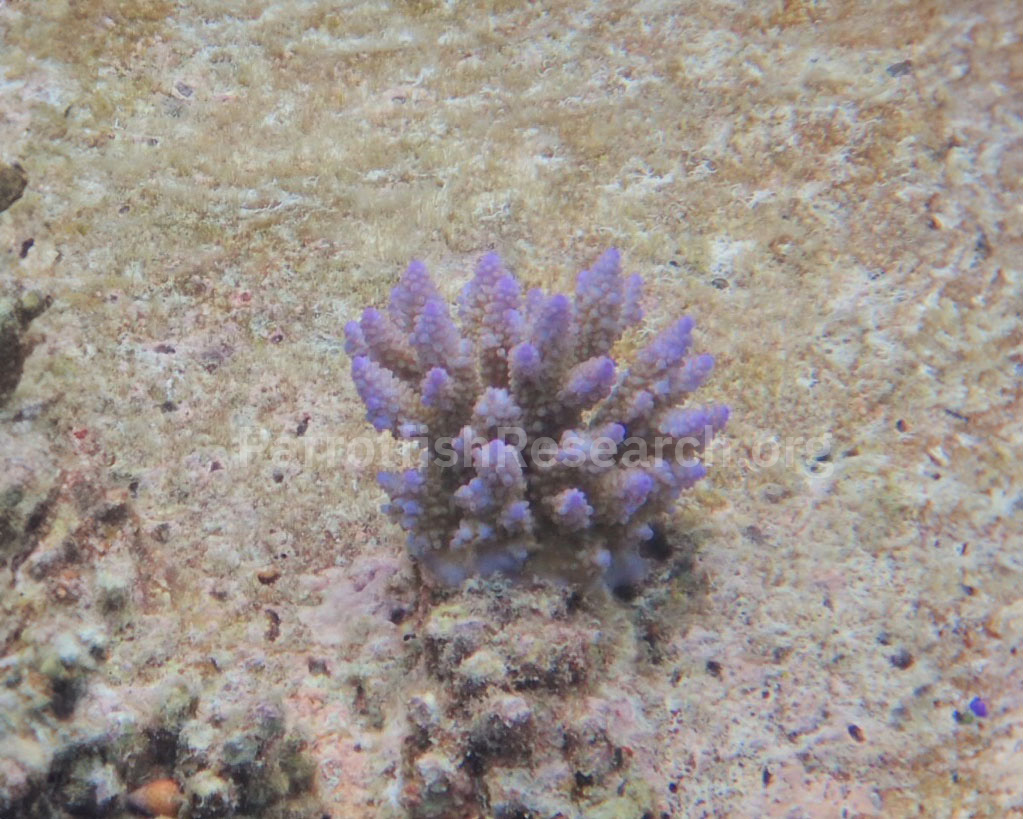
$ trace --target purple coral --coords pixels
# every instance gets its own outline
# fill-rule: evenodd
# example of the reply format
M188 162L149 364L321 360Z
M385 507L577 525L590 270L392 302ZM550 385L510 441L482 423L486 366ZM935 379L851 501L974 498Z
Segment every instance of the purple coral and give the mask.
M591 269L582 271L578 276L576 290L577 311L581 321L578 328L578 346L579 358L584 359L606 354L617 340L625 326L622 317L624 299L623 284L620 273L620 255L617 249L612 248L604 252ZM639 301L634 293L632 300Z
M687 317L676 320L642 347L631 365L619 368L611 353L624 332L641 321L642 277L622 277L618 250L611 249L577 277L574 299L533 289L526 293L494 252L483 256L459 300L457 325L422 262L413 262L392 292L387 313L370 308L344 329L355 385L374 427L398 436L416 433L431 450L420 469L379 475L390 501L383 509L407 532L410 554L443 583L456 583L473 574L553 571L565 577L599 575L611 586L635 583L647 569L642 547L677 497L707 474L699 456L729 420L727 406L680 407L707 379L715 366L712 355L691 355L693 320Z
M392 321L404 332L411 332L427 301L439 299L439 294L424 264L418 260L413 260L410 264L398 285L392 289L388 313Z
M562 529L569 532L583 530L589 526L593 509L588 503L585 495L579 488L569 488L549 499L548 503L554 521Z
M352 377L359 395L367 409L367 420L379 431L390 430L396 434L400 424L405 420L409 394L408 390L391 371L364 356L357 356L352 363Z
M586 409L606 397L610 392L615 376L615 366L613 360L606 356L600 356L583 361L569 372L565 385L558 394L558 399L567 407L574 409Z

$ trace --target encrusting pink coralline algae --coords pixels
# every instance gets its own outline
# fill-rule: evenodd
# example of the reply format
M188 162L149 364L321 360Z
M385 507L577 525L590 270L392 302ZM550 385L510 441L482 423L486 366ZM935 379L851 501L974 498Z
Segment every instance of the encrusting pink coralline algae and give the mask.
M709 377L715 361L711 355L689 355L693 320L681 317L655 337L626 369L620 368L609 352L625 330L641 321L642 277L621 275L619 251L610 249L578 276L574 299L536 289L523 294L518 280L506 270L497 254L485 254L460 296L457 325L422 263L414 260L392 292L387 312L371 308L345 327L354 383L375 429L421 443L420 468L379 474L379 481L391 500L383 509L407 532L410 555L442 582L455 585L470 575L551 575L571 579L599 576L612 588L629 587L645 575L644 543L653 537L656 524L680 494L706 475L699 456L729 419L727 406L680 407Z

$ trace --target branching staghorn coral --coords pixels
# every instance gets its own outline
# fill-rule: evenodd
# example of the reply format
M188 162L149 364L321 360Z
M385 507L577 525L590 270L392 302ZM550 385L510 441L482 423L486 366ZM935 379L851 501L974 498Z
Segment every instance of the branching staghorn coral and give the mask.
M525 293L494 252L483 257L459 298L457 325L422 263L414 260L392 292L386 313L370 307L345 327L354 383L375 429L420 442L421 467L401 472L382 472L378 479L391 500L383 510L407 532L410 555L444 583L455 584L474 574L552 574L567 578L601 577L612 588L632 585L646 573L642 545L654 535L654 526L681 494L706 475L699 456L728 421L727 406L682 407L714 369L712 355L689 355L693 322L688 316L672 323L639 352L634 363L622 371L609 353L624 331L642 320L640 275L622 278L618 250L610 249L578 276L574 299L536 289Z

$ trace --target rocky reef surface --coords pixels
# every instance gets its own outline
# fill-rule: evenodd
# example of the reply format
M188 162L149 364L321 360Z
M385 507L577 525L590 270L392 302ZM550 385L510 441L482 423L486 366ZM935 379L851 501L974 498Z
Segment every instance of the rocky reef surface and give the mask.
M618 3L337 3L48 1L0 4L0 304L0 816L385 817L993 816L1023 811L1019 777L1022 731L1023 358L1021 10L1013 3ZM390 440L367 432L342 329L366 304L381 304L409 258L429 258L443 299L452 304L480 256L496 247L526 287L555 292L611 245L643 276L649 328L689 313L699 318L696 348L715 352L718 376L700 391L734 410L709 477L670 510L649 576L624 599L605 590L470 578L457 588L437 587L414 569L374 477L401 464ZM628 359L650 339L640 333L613 354Z

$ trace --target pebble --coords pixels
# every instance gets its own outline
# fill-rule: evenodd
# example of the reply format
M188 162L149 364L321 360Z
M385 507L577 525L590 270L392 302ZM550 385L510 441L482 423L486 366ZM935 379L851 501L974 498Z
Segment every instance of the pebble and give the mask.
M132 809L150 817L176 817L182 802L182 796L180 788L173 779L163 778L148 783L131 792L127 797L127 804Z

